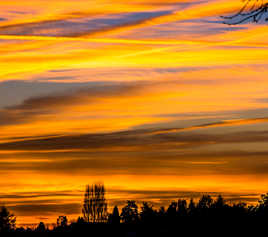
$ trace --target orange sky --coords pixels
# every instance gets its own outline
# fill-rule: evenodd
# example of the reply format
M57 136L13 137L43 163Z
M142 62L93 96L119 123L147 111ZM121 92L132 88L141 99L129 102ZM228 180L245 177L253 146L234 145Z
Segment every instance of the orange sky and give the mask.
M85 185L97 181L103 181L107 187L110 206L122 203L125 199L150 200L157 206L165 205L171 200L180 197L198 197L203 192L221 193L231 200L255 201L258 195L267 191L268 171L267 147L268 135L268 101L267 92L268 26L262 22L256 24L249 22L234 26L224 25L220 16L234 13L243 6L243 2L238 0L181 1L177 0L136 0L127 2L122 0L68 0L54 1L50 0L6 1L0 0L0 173L0 204L6 204L17 216L18 223L55 222L58 215L66 215L71 219L81 215L81 202Z

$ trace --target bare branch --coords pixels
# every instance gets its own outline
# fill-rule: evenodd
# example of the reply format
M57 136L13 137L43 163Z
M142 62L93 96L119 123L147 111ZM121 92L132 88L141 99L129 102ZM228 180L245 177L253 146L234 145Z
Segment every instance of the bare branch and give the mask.
M268 1L266 0L246 0L243 7L235 14L230 16L220 16L226 21L222 22L225 24L232 25L236 25L244 23L248 21L251 21L255 23L259 22L267 12L268 10ZM265 18L265 21L268 21L268 18Z

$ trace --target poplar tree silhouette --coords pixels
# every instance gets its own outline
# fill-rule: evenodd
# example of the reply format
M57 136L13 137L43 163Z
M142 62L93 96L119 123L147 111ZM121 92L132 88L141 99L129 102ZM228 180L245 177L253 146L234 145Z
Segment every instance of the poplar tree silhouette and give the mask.
M84 218L84 220L88 223L93 222L91 223L96 223L105 222L107 219L107 203L105 197L105 188L103 184L94 184L90 186L88 185L86 186L86 190L84 196L84 201L82 211Z

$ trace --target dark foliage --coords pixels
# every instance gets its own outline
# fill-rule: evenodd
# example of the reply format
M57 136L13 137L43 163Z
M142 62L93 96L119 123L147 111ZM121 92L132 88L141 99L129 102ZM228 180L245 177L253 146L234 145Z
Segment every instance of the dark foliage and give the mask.
M134 224L138 223L139 218L138 211L138 206L137 206L135 201L131 200L128 201L126 206L122 208L121 217L122 222L126 224Z
M3 206L0 212L0 232L9 232L15 229L16 219L13 214L12 214L8 211L6 207Z
M163 206L159 209L154 209L152 205L144 201L139 208L135 201L128 201L122 209L120 214L118 207L115 206L107 221L97 223L92 220L88 223L84 218L80 217L75 222L69 224L66 216L60 216L57 220L57 225L52 229L48 229L42 221L36 229L15 228L15 221L14 216L10 214L6 208L2 208L0 226L7 226L5 229L1 228L1 232L8 230L10 235L23 236L72 236L76 235L101 236L173 236L197 234L202 235L204 234L213 236L222 235L240 235L250 234L255 237L260 232L265 230L268 217L268 193L261 196L259 202L254 206L243 203L235 203L231 204L226 202L223 197L219 196L214 200L208 195L203 195L196 203L193 199L188 200L181 199L171 202L166 210Z

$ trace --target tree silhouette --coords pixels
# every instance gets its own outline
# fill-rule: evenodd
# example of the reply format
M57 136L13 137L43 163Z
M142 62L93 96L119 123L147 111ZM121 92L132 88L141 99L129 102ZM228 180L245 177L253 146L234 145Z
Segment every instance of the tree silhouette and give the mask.
M93 184L91 187L87 184L86 189L84 197L84 202L82 210L82 212L84 216L85 221L89 223L90 221L94 223L98 223L103 222L107 220L107 203L105 197L105 189L103 184Z
M120 218L119 211L117 206L115 206L113 210L113 213L109 215L108 223L109 222L111 224L120 224Z
M162 208L161 206L157 213L157 216L158 222L163 223L166 221L166 212L165 207L162 206Z
M167 214L169 221L174 221L176 219L177 215L177 202L172 202L169 206L167 210Z
M75 223L80 224L84 224L85 223L85 219L82 217L78 217L77 220L77 222Z
M0 212L0 232L4 232L13 230L14 228L15 230L16 221L16 217L8 211L8 209L4 206L3 206Z
M143 202L143 204L141 208L141 214L140 212L141 222L144 223L150 223L154 222L155 216L156 216L156 212L154 210L152 205L151 205L147 202Z
M266 217L268 216L268 192L267 194L263 194L261 195L261 199L258 201L259 203L257 207L256 208L257 213L259 216Z
M263 206L268 208L268 192L267 194L263 194L261 195L261 199L259 200L259 204Z
M197 208L202 209L208 209L212 206L213 202L213 200L210 195L203 195L200 199L197 205Z
M187 201L183 199L181 200L180 198L178 201L178 208L177 212L178 210L178 215L181 217L186 217L187 215Z
M66 216L59 216L57 220L57 227L64 228L68 225L68 220Z
M234 25L240 24L245 22L252 21L257 23L258 22L266 15L267 15L268 7L268 1L266 0L245 0L244 3L243 7L235 14L230 16L222 16L223 19L225 19L225 24ZM268 18L265 18L265 21L268 21Z
M42 222L40 222L36 229L37 232L45 232L46 230L45 224Z
M126 206L122 208L121 217L122 221L127 224L131 224L139 222L138 221L138 208L135 201L131 200L128 200Z
M225 205L225 201L221 195L219 195L213 204L214 208L223 208Z
M209 216L209 215L211 212L211 208L213 204L213 200L210 195L203 195L200 199L196 206L198 215L201 216L205 216L205 217Z
M214 198L208 195L203 195L196 204L192 198L189 203L183 199L171 202L168 208L161 207L160 209L154 209L152 205L146 202L141 205L140 211L135 201L127 201L127 205L122 208L121 218L123 223L121 225L118 207L114 207L113 211L109 216L109 222L95 225L88 225L83 217L79 217L76 222L68 224L66 216L59 216L57 223L53 229L48 229L42 221L36 229L24 229L22 227L15 229L15 217L9 213L5 207L1 212L1 231L5 231L12 230L16 236L52 236L64 233L65 236L85 235L96 236L157 236L202 235L213 236L218 233L229 235L235 229L238 236L249 234L248 231L251 230L251 236L257 236L256 231L260 230L265 231L268 214L268 193L261 196L258 204L249 206L245 203L234 202L233 204L229 203L221 196ZM89 199L88 203L90 203L91 193L91 189L88 185L87 191ZM90 214L88 219L93 222Z
M189 216L194 216L194 215L196 211L196 205L193 199L191 197L188 207L187 212Z

